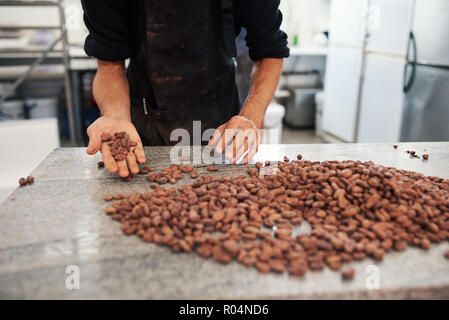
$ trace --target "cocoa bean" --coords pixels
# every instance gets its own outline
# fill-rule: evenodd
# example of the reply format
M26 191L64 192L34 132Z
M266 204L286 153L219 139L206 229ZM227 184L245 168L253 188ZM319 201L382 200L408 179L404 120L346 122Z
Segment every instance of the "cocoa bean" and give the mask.
M343 280L352 280L354 278L355 274L355 270L353 269L347 269L343 271L342 271L341 275Z

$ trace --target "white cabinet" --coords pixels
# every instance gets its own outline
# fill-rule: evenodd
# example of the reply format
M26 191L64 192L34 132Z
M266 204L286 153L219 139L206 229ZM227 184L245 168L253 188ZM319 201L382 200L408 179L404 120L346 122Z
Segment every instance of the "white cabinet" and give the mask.
M329 42L330 46L349 46L362 47L364 40L367 20L366 19L368 8L368 0L333 0L331 5L330 22L330 29Z
M341 140L349 142L354 142L355 140L360 83L361 76L364 40L366 33L366 26L369 0L333 0L331 6L330 31L329 47L326 68L326 74L324 88L323 119L322 125L323 131Z
M449 51L449 18L449 0L416 0L416 12L420 12L413 18L413 30L416 41L418 45L417 59L419 63L431 64L445 66L449 66L449 55L447 54Z
M362 85L360 92L360 97L357 142L390 142L399 141L404 97L403 88L404 69L406 61L405 59L412 22L414 6L414 0L370 0L367 42L365 50L365 58Z
M405 63L405 59L392 56L386 56L374 54L367 54L365 57L364 78L362 82L360 105L360 115L359 120L357 142L392 142L399 141L404 97L403 88L403 72Z
M366 51L371 52L376 52L384 54L405 56L406 55L413 14L414 4L414 0L371 0L370 2L367 29L367 36Z
M355 142L356 122L356 116L357 112L363 52L362 49L341 47L330 47L328 57L326 68L326 77L324 87L323 124L323 130L338 138L348 142Z
M323 112L323 130L326 136L330 136L346 142L367 142L398 141L400 137L400 131L404 96L403 91L403 84L405 60L414 13L414 0L333 0L331 7L330 42L329 51L327 60Z

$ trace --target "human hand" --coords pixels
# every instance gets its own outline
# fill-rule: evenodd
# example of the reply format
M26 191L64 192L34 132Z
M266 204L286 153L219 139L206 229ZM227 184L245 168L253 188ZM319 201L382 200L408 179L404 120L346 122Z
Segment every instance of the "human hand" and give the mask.
M225 153L225 158L234 164L241 159L244 154L243 163L248 164L257 152L260 141L260 137L258 129L254 122L243 116L235 116L228 122L217 128L213 136L207 145L212 146L216 146L215 151L220 154Z
M132 122L128 120L123 120L108 116L102 116L89 126L87 133L89 137L89 144L86 151L90 156L100 151L106 168L109 172L114 173L118 172L120 177L128 177L130 173L135 174L139 173L139 168L137 162L141 164L146 162L145 156L141 140ZM126 132L129 136L131 141L138 143L128 154L126 159L121 161L116 161L111 153L110 146L108 146L106 142L102 142L102 134L106 133L112 135L117 132L121 132L122 131Z

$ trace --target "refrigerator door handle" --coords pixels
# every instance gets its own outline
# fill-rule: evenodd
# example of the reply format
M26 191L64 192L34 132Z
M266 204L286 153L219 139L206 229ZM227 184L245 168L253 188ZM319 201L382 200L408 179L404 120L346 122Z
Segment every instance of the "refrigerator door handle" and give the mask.
M417 46L415 37L413 33L414 32L410 32L410 36L409 41L407 52L407 60L406 64L404 68L404 86L403 90L405 94L406 93L410 90L414 83L416 74L417 54ZM409 66L413 67L412 68L410 77L407 82L407 71ZM411 62L409 58L410 50L411 45L413 48L413 57Z

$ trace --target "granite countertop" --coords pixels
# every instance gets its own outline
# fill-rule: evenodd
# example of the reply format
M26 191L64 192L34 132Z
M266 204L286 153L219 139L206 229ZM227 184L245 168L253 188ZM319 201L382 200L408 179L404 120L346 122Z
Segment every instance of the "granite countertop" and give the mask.
M254 269L249 269L235 262L225 265L201 258L195 254L173 253L167 248L143 242L136 236L126 236L120 231L119 224L103 213L107 204L102 198L109 193L145 192L150 189L145 176L136 176L132 182L125 182L103 169L98 169L96 162L100 160L100 154L89 158L83 148L55 149L32 174L35 178L34 185L18 188L0 207L0 299L22 298L65 299L91 298L146 299L195 299L312 298L449 298L449 261L442 256L449 247L449 242L433 245L429 251L410 248L403 252L390 252L381 263L368 259L348 264L358 271L353 281L343 282L339 273L326 269L321 272L309 272L303 277L296 277L285 274L260 274ZM255 160L282 160L285 154L293 160L299 152L309 160L371 160L378 164L416 171L424 174L449 178L449 143L415 143L399 144L397 151L388 143L380 144L266 145L262 146ZM171 147L152 147L146 149L150 165L160 169L169 166ZM70 290L66 287L67 269L71 264L79 268L80 289ZM247 165L220 165L219 175L234 175L246 172ZM429 160L411 159L405 150L415 150L418 154L429 153ZM380 289L369 289L374 269L378 271ZM205 172L206 165L198 164L198 172ZM190 177L178 180L178 184L189 183Z

